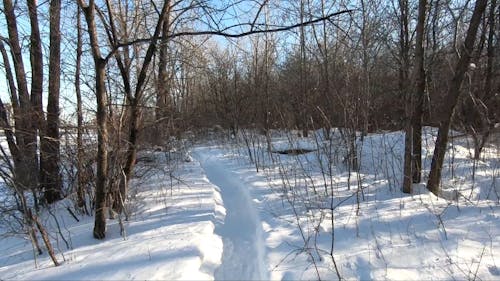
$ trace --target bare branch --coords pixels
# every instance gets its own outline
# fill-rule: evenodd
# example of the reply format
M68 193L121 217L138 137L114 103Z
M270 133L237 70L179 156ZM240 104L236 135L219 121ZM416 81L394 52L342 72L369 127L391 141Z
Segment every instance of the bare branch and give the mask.
M337 12L312 20L292 25L280 27L264 30L253 30L252 28L248 31L240 33L230 33L223 30L190 31L186 31L169 34L166 39L187 36L200 36L207 35L220 36L228 38L239 38L244 37L255 34L269 33L273 33L286 31L294 29L303 26L311 25L322 21L329 20L333 17L352 12L355 11L352 9ZM135 40L134 40L117 44L112 52L115 52L119 48L136 44L150 42L154 38L140 38ZM165 39L160 37L159 39Z

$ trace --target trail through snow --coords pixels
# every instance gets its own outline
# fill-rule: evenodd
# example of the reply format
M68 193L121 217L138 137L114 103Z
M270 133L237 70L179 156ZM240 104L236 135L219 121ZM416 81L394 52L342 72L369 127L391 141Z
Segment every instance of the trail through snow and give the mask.
M215 232L223 238L223 250L222 263L215 273L215 280L265 280L269 279L269 274L267 270L265 252L265 245L262 236L263 236L262 225L257 210L253 205L249 189L239 177L224 163L224 159L219 158L223 154L215 154L207 148L197 148L194 155L200 163L206 174L209 181L213 184L219 187L226 211L226 215L224 223L215 228Z

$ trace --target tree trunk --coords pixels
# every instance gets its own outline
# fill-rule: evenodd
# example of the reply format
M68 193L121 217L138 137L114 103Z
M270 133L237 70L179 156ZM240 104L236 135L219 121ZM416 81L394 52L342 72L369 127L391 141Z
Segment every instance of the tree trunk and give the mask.
M169 90L167 68L168 45L169 43L168 36L170 29L170 18L167 14L166 20L163 22L162 33L162 38L160 42L159 53L158 75L157 92L156 102L155 117L158 124L158 130L162 130L166 127L162 125L167 123L165 119L168 115L169 97ZM161 131L158 131L158 135L162 136Z
M30 216L31 216L31 220L36 224L37 228L41 235L48 252L49 256L53 262L56 267L60 265L55 254L54 250L50 241L49 236L45 228L40 221L36 215L32 214L31 210L29 210Z
M300 36L300 95L302 104L299 107L299 118L297 126L299 130L302 130L302 137L308 138L309 133L308 120L309 102L309 98L307 93L306 84L306 55L305 32L305 27L303 24L305 20L305 4L304 0L300 0L300 32L299 30Z
M80 83L81 65L81 59L83 51L82 48L82 39L81 16L81 12L78 7L77 14L77 41L75 75L75 88L77 103L77 204L87 215L88 213L86 208L85 191L84 189L86 181L84 170L84 161L83 132L83 123L82 100Z
M61 190L62 186L59 166L60 162L59 113L60 72L60 41L61 43L60 24L61 0L51 0L50 5L50 37L49 72L49 81L47 111L47 118L45 135L41 142L41 155L45 156L41 165L41 182L44 186L45 190L44 197L49 204L62 199Z
M108 153L107 149L108 141L107 116L107 98L105 86L105 62L98 58L95 59L96 79L97 117L98 140L97 163L96 193L95 212L95 222L93 234L95 238L100 239L105 238L106 226L106 219L105 215L107 210L106 198L107 192L108 160Z
M28 133L26 142L29 155L28 161L30 161L32 170L31 171L32 181L38 185L40 173L39 160L37 154L37 136L39 135L41 141L43 138L44 118L42 104L43 82L43 60L42 45L38 21L37 1L33 0L28 0L28 10L30 21L31 32L30 37L30 59L32 72L31 83L31 94L30 98L31 102L31 108L29 116L31 123L31 127ZM44 154L42 150L40 154Z
M412 153L413 151L412 160L412 177L413 183L419 183L421 180L422 158L422 126L423 104L426 84L425 80L424 57L425 57L424 50L424 42L426 18L427 0L419 0L418 19L416 30L415 69L415 83L414 106L412 120Z
M405 145L403 171L403 186L402 191L406 193L411 193L412 187L412 142L412 138L413 134L412 130L411 117L413 113L413 104L411 95L409 93L407 84L409 79L409 48L410 50L408 18L409 11L408 2L405 0L399 0L400 20L399 19L400 28L399 42L400 54L399 79L398 83L400 94L405 102L405 121L404 125L405 133Z
M105 84L106 75L105 71L106 61L102 58L98 41L98 37L95 20L95 4L94 0L90 0L88 5L83 4L83 0L77 2L82 9L86 19L94 63L95 69L96 88L95 91L97 103L97 112L96 116L97 122L98 147L97 156L97 165L96 188L95 192L96 196L95 203L95 221L93 233L94 238L99 239L104 239L106 232L106 219L105 215L107 210L106 198L107 192L108 160L108 153L107 149L108 141L107 114L107 98Z
M440 123L438 134L433 155L427 187L430 191L436 195L438 195L440 190L439 186L440 184L442 167L447 147L450 127L454 112L460 96L460 90L462 82L470 62L471 55L473 50L477 32L483 14L487 5L488 0L477 0L475 6L465 40L464 44L461 48L460 57L455 69L455 73L451 81L445 100L447 101L447 105L443 110L447 119Z
M405 145L404 156L403 179L403 187L402 191L405 193L412 193L412 168L413 170L412 161L412 144L413 129L409 120L407 122L405 129Z

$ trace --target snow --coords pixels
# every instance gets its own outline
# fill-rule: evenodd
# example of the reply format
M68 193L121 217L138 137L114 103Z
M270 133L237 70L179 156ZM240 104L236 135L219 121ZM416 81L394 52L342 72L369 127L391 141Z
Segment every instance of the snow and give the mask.
M247 149L244 142L217 144L205 141L199 143L179 159L189 159L169 166L160 152L155 152L155 168L143 168L147 172L133 183L133 193L128 207L133 216L125 223L126 237L121 237L117 220L108 220L107 238L101 242L91 237L93 217L79 216L81 222L76 222L67 212L68 201L60 202L53 210L70 245L68 250L56 230L53 218L47 214L41 214L57 246L58 258L65 262L55 269L46 255L38 256L35 263L30 243L18 236L2 236L0 246L0 280L23 279L48 280L131 280L136 279L179 280L262 280L337 279L338 274L345 279L363 280L376 279L400 280L463 279L500 280L500 219L498 175L500 163L498 146L486 147L481 160L472 160L467 138L453 137L443 171L443 192L440 198L425 190L425 182L432 156L435 128L424 128L423 171L423 184L416 184L412 194L400 193L402 156L404 139L401 132L370 134L357 143L361 166L359 173L349 171L341 156L344 152L342 140L335 132L330 143L317 133L308 138L300 138L282 133L273 134L273 149L306 148L315 151L301 155L267 154L267 142L262 136L254 136L255 147ZM249 151L258 164L250 163ZM326 151L336 152L327 157Z
M210 182L220 188L223 200L227 213L224 224L216 230L216 233L223 237L224 249L223 253L222 264L216 272L215 279L224 280L265 280L269 279L266 266L265 267L264 245L262 241L262 229L258 214L253 206L248 186L244 185L239 177L231 171L228 171L226 166L219 163L224 161L211 154L209 149L197 149L195 153L207 175Z

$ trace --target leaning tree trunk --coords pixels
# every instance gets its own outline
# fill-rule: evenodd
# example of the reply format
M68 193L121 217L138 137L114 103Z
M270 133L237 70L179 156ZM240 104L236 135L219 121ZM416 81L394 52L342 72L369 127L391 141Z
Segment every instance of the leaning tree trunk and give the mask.
M460 96L460 90L462 82L470 62L471 55L474 47L477 31L483 14L487 5L488 0L477 0L475 6L464 44L461 48L460 57L455 69L455 73L452 79L445 99L447 104L443 111L445 113L446 119L440 123L438 134L433 155L427 187L430 191L436 195L438 195L440 190L439 188L443 163L448 143L449 131L456 106Z
M129 129L128 136L128 145L126 155L126 162L123 171L123 175L124 179L120 182L119 198L115 198L119 203L118 211L121 212L123 208L123 204L126 199L128 190L128 182L132 175L132 172L136 162L137 146L139 131L140 113L141 115L140 102L142 101L143 89L147 81L147 74L149 66L153 58L154 53L156 50L156 45L159 39L163 26L163 24L168 17L171 9L170 2L169 0L164 2L164 4L159 19L156 25L154 33L149 45L141 68L137 80L134 96L130 101Z

